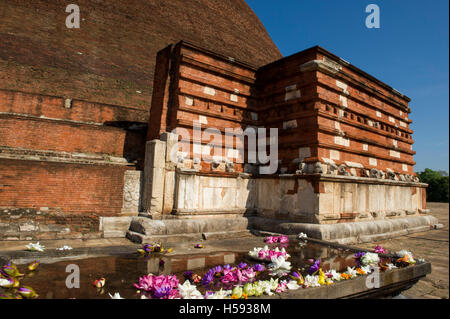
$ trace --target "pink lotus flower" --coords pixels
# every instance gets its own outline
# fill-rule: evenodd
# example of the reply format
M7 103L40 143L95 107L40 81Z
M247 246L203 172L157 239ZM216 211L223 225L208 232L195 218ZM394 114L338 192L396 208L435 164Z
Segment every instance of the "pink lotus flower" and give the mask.
M149 294L152 298L163 299L170 299L177 298L179 294L177 289L179 282L175 275L171 275L167 276L163 275L159 276L149 275L147 276L139 277L139 282L133 286L137 288L137 289L142 290Z
M288 237L286 236L281 236L278 238L278 242L281 243L288 243L289 241Z
M385 254L387 253L386 249L379 245L378 245L374 248L373 252L379 254Z

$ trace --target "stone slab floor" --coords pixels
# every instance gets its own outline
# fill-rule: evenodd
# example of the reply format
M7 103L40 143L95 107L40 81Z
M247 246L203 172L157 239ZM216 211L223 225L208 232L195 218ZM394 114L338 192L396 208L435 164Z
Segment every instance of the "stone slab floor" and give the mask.
M403 292L402 295L408 298L421 299L434 299L449 298L449 203L427 203L427 208L431 209L431 214L437 218L440 223L444 225L442 229L421 233L417 233L388 240L364 245L358 245L364 248L373 248L377 243L389 250L396 251L403 249L409 250L416 256L432 263L432 273L408 290Z
M403 296L409 298L432 299L449 298L449 203L427 203L433 215L438 218L440 223L444 225L442 229L408 235L389 240L362 245L358 245L363 248L372 249L377 243L392 251L397 251L404 249L412 251L415 256L422 258L432 263L432 273L424 279L420 281L413 287L407 291L403 292ZM40 241L48 250L52 250L63 245L69 245L74 248L107 247L129 246L129 250L134 250L138 246L123 238L117 239L77 240L64 240ZM219 241L210 241L206 246L204 250L197 250L193 249L192 244L184 243L176 243L172 245L167 245L174 247L174 255L187 253L191 254L200 253L204 254L216 251L224 251L236 249L236 241L231 239ZM0 241L0 251L6 252L23 251L25 245L29 243L24 241ZM245 244L237 250L245 251L261 243L261 238L247 238Z

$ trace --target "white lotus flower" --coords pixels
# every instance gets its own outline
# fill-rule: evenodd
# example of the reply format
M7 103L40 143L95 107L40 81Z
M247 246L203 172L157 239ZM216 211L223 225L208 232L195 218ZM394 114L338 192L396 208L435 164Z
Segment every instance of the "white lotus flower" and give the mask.
M380 261L378 254L368 252L360 258L360 261L361 265L366 266L376 264Z
M27 249L31 251L36 251L43 252L45 248L45 246L39 244L41 243L37 242L36 244L31 243L26 246Z
M207 296L206 299L225 299L232 295L232 290L225 290L221 289L221 290Z
M347 271L345 273L349 275L352 278L356 277L358 274L356 270L355 271L355 267L347 267Z
M305 234L305 233L301 232L298 236L299 239L305 239L309 237Z
M65 245L59 248L56 248L56 250L64 251L65 250L70 250L74 249L70 246Z
M11 283L10 281L6 279L0 278L0 287L3 287L11 284Z
M305 283L303 284L307 287L320 287L319 280L319 276L317 275L307 275L305 278Z
M112 295L109 293L108 293L111 299L126 299L122 297L121 298L120 293L116 293L113 295Z
M370 266L364 266L360 267L362 271L366 274L370 274L373 270L374 269Z
M391 263L389 263L385 265L389 268L387 269L390 270L398 268L398 267Z
M334 281L340 281L341 279L342 278L340 273L333 269L332 269L324 274L328 277L332 276L331 277L330 279Z
M191 285L191 283L187 280L186 280L183 285L178 284L178 289L180 293L180 294L183 298L184 299L203 299L203 295L200 293L195 285Z
M297 281L293 280L290 280L287 284L287 288L290 290L296 290L302 287L299 285L298 285Z
M272 263L271 263L267 266L273 271L279 270L290 271L291 267L291 263L286 261L285 257L282 256L276 257L275 256L271 258Z

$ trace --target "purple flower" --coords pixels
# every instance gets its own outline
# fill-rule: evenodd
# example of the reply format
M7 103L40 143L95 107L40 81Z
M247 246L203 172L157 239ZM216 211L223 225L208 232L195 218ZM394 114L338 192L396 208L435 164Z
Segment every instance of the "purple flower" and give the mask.
M228 264L223 266L223 270L231 270L232 268L232 266Z
M212 268L211 271L215 274L220 274L222 272L222 268L219 264L218 266Z
M192 271L186 271L184 274L185 277L189 279L191 279L193 274Z
M257 264L253 265L253 267L254 271L259 272L266 270L264 269L266 268L262 265L260 264Z
M312 274L316 272L320 269L320 265L321 261L319 258L318 260L316 260L312 266L311 266L309 270L309 274Z
M202 280L202 284L205 286L206 286L210 285L214 278L214 272L210 270L203 276Z
M366 254L366 252L359 252L357 253L356 253L354 257L355 257L356 261L355 262L356 266L359 267L361 266L360 262L360 258Z
M247 264L243 262L242 262L238 264L238 268L241 269L243 269L247 267Z

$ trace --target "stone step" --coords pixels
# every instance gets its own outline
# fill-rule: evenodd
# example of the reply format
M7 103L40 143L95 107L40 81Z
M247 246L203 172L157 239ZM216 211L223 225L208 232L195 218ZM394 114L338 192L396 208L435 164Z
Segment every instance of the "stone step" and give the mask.
M243 238L252 236L250 230L243 230L241 231L215 232L203 233L182 234L166 235L153 235L147 236L137 232L129 231L127 232L126 237L133 242L141 244L146 243L170 243L182 241L190 241L213 240L217 240L231 238Z
M201 233L187 234L163 235L149 235L149 236L139 233L131 231L126 232L126 237L133 242L140 244L149 243L160 243L164 244L167 243L171 243L183 241L200 241L203 239Z
M224 232L225 229L228 232L244 231L248 229L248 219L244 217L230 218L219 218L181 219L153 220L145 217L134 217L131 222L129 230L133 232L141 234L145 236L162 236L182 234L203 234Z

